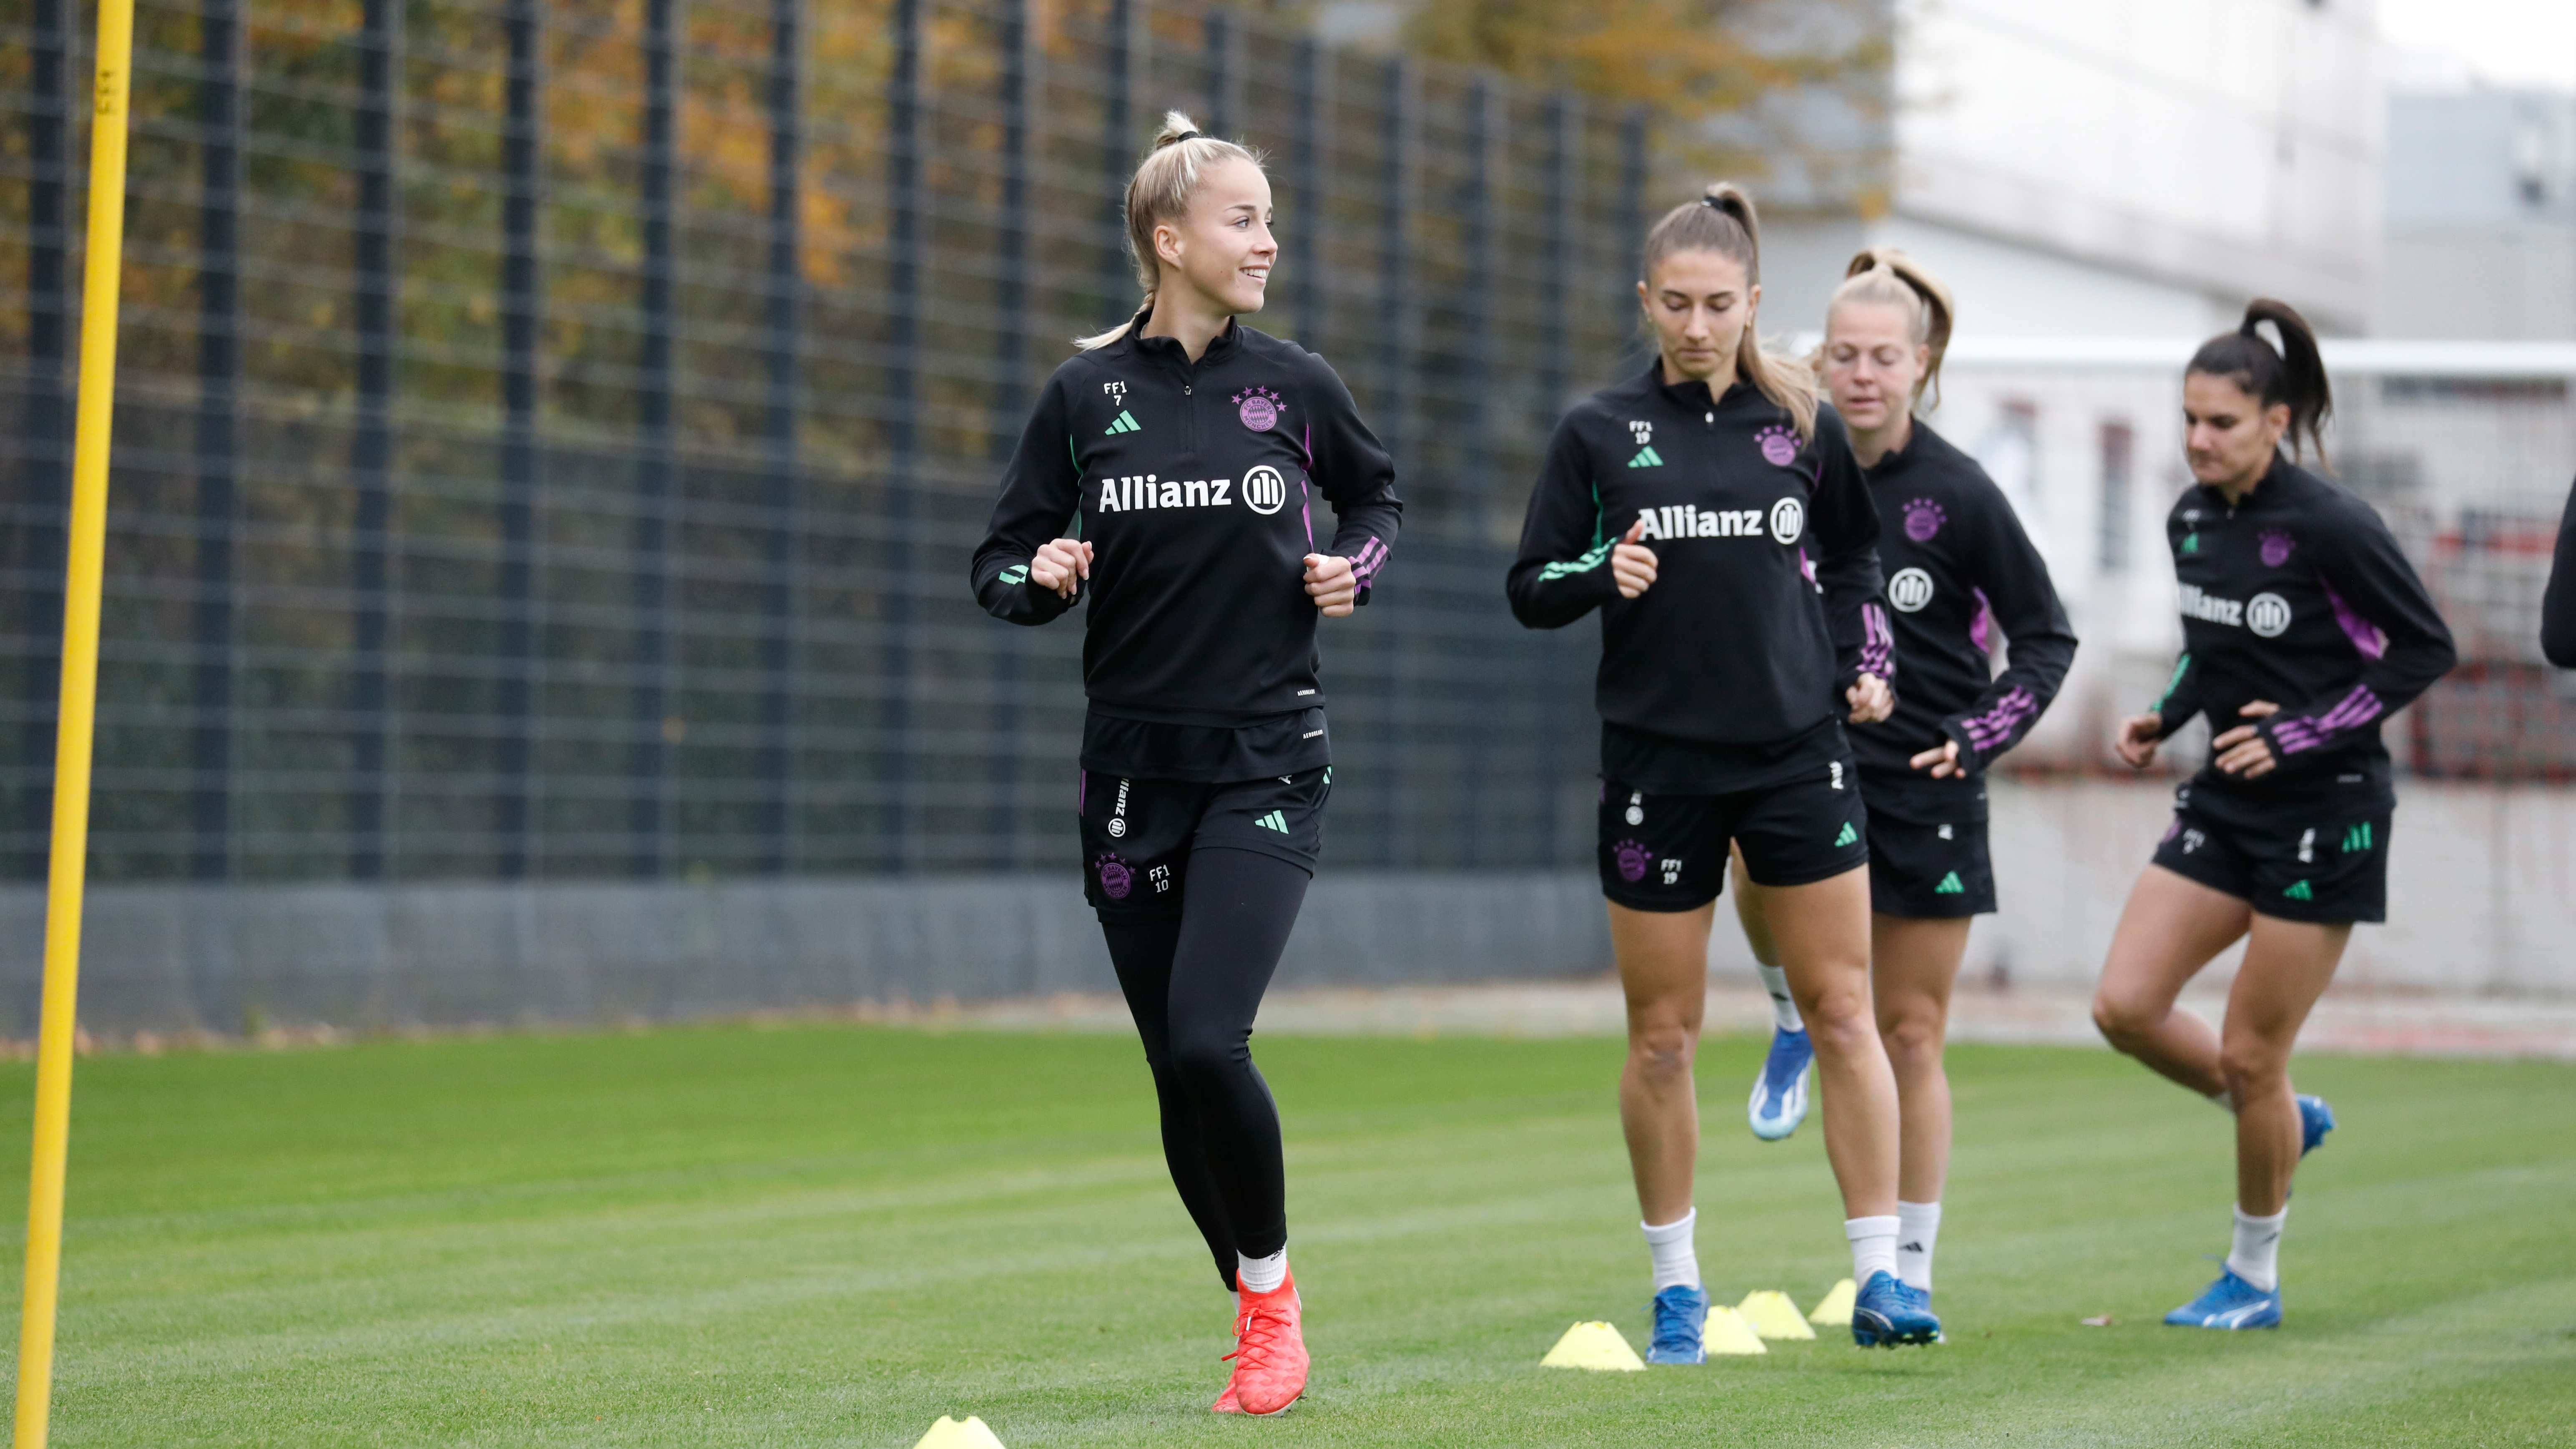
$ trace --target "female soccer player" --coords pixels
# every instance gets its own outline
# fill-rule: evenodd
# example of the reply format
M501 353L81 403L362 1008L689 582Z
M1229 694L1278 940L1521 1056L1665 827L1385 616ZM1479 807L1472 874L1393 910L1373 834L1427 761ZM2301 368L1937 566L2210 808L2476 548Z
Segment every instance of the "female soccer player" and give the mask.
M2214 731L2208 764L2176 792L2175 816L2128 899L2098 987L2093 1015L2111 1044L2235 1113L2237 1172L2234 1240L2221 1276L2166 1323L2226 1329L2277 1327L2282 1313L2277 1254L2294 1167L2335 1123L2322 1100L2294 1095L2287 1066L2301 1023L2335 971L2354 922L2383 922L2393 789L2380 723L2446 673L2457 660L2448 630L2390 532L2368 504L2281 454L2321 445L2332 394L2311 329L2286 303L2256 299L2236 332L2209 340L2188 364L2183 389L2186 458L2198 485L2178 500L2166 525L2181 595L2184 651L2162 699L2122 725L2115 748L2132 767L2146 768L2162 740L2201 713ZM2210 959L2242 936L2248 945L2219 1031L2175 1002L2181 989Z
M1828 1153L1842 1189L1859 1290L1853 1333L1860 1344L1930 1341L1939 1324L1896 1280L1897 1112L1895 1084L1869 1010L1866 816L1841 722L1883 719L1890 709L1890 642L1874 549L1878 522L1840 420L1818 402L1806 370L1763 353L1753 327L1759 296L1758 220L1748 197L1722 184L1662 217L1645 239L1638 295L1659 349L1645 374L1597 393L1561 421L1531 499L1507 593L1526 626L1558 628L1600 608L1604 643L1595 696L1603 721L1598 860L1629 1017L1629 1052L1619 1098L1657 1288L1651 1361L1699 1363L1706 1303L1692 1240L1697 1122L1691 1068L1705 1001L1707 941L1732 839L1741 843L1753 878L1773 890L1772 929L1822 1066Z
M1216 1410L1277 1414L1302 1393L1309 1367L1288 1260L1279 1116L1247 1041L1318 858L1332 771L1315 639L1318 617L1344 617L1366 601L1399 526L1392 465L1337 376L1319 357L1238 323L1261 308L1274 256L1270 189L1257 158L1173 112L1128 186L1125 214L1146 297L1132 321L1091 339L1049 379L1011 464L970 578L984 607L1011 623L1045 624L1089 594L1083 666L1088 700L1077 795L1086 888L1146 1050L1172 1179L1237 1301L1235 1370ZM1315 545L1311 497L1331 502L1339 524L1328 547Z
M1928 1299L1950 1141L1950 1096L1942 1059L1948 1007L1974 916L1998 909L1987 841L1986 767L2026 736L2060 687L2078 644L2043 563L2002 493L1977 463L1912 414L1928 387L1935 385L1955 314L1947 288L1900 250L1876 247L1856 255L1829 305L1822 359L1823 377L1883 519L1899 520L1879 541L1903 685L1891 719L1852 732L1868 819L1873 991L1877 1024L1893 1067L1900 1100L1899 1278ZM1748 878L1738 857L1736 907L1779 1013L1772 1048L1747 1110L1756 1137L1785 1138L1803 1118L1809 1047L1763 920L1768 891ZM2009 667L1998 677L1988 663L1997 630L2010 642Z

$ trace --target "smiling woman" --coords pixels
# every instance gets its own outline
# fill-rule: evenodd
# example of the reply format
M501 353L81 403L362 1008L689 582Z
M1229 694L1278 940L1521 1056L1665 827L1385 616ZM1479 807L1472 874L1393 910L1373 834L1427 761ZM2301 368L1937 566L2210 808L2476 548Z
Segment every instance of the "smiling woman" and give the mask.
M1044 625L1089 595L1083 662L1088 710L1076 791L1086 890L1146 1049L1171 1177L1237 1302L1235 1371L1216 1410L1275 1414L1301 1394L1308 1366L1288 1267L1280 1116L1248 1049L1252 1023L1319 858L1332 764L1315 639L1320 619L1346 616L1366 601L1398 528L1392 464L1333 371L1314 355L1238 322L1261 309L1274 258L1270 189L1256 155L1171 112L1127 189L1127 221L1145 302L1129 322L1086 340L1048 383L1011 463L970 579L985 609L1009 623ZM1311 498L1320 492L1339 522L1330 544L1317 547Z

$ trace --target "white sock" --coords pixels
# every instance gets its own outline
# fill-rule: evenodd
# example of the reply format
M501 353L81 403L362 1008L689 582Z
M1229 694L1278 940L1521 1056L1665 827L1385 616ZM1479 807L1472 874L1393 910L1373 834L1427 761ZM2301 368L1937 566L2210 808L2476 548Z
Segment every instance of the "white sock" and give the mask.
M2235 1110L2232 1094L2229 1090L2223 1089L2219 1093L2208 1094L2208 1100L2223 1111L2233 1114Z
M1277 1290L1287 1277L1288 1267L1286 1249L1267 1257L1257 1258L1238 1254L1238 1278L1239 1292L1266 1293Z
M1774 1005L1775 1027L1781 1031L1803 1031L1803 1021L1787 983L1784 967L1757 964L1757 970Z
M2278 1287L2278 1250L2286 1215L2286 1204L2281 1212L2265 1217L2249 1215L2240 1208L2234 1210L2234 1231L2232 1248L2226 1260L2226 1267L2240 1278L2267 1293Z
M1932 1268L1941 1216L1940 1203L1913 1203L1900 1201L1898 1219L1900 1227L1897 1249L1898 1276L1908 1285L1927 1294L1932 1291Z
M1856 1285L1866 1286L1876 1272L1884 1271L1894 1275L1897 1269L1897 1246L1902 1221L1896 1214L1847 1219L1845 1223L1846 1234L1851 1246L1854 1264L1853 1277Z
M1659 1293L1671 1286L1701 1287L1702 1280L1695 1253L1694 1234L1696 1214L1695 1208L1681 1219L1665 1225L1640 1224L1652 1256L1655 1292Z

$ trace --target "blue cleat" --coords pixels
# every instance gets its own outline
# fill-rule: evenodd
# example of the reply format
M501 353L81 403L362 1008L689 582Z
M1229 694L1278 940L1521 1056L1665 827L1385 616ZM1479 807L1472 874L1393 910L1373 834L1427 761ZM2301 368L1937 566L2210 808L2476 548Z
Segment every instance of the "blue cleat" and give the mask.
M1760 1140L1773 1141L1788 1138L1802 1122L1808 1107L1808 1069L1814 1054L1808 1032L1775 1030L1768 1056L1751 1092L1747 1118L1752 1132Z
M2302 1157L2316 1149L2328 1133L2336 1128L2336 1119L2330 1106L2323 1098L2310 1094L2297 1094L2296 1100L2302 1127Z
M2282 1320L2282 1299L2278 1287L2268 1291L2256 1288L2230 1270L2226 1270L2195 1300L2166 1314L2163 1321L2169 1325L2231 1330L2277 1328Z
M1935 1343L1941 1339L1941 1323L1929 1308L1928 1296L1919 1294L1890 1273L1881 1269L1858 1291L1852 1314L1852 1328L1855 1344L1864 1347Z
M1653 1331L1646 1361L1651 1364L1694 1365L1705 1363L1703 1337L1708 1308L1708 1298L1703 1288L1676 1284L1657 1293L1652 1303Z

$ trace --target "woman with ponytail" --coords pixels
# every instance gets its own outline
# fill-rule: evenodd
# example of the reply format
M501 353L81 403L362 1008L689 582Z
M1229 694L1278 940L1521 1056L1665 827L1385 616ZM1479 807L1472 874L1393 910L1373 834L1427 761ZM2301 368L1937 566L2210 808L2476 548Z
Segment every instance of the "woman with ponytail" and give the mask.
M1393 467L1337 376L1317 355L1239 324L1261 308L1273 259L1270 189L1256 156L1172 113L1128 187L1125 210L1145 301L1128 323L1084 340L1046 385L1011 463L970 583L994 616L1024 626L1048 623L1088 596L1083 662L1088 700L1076 793L1085 885L1146 1051L1169 1170L1236 1303L1234 1370L1216 1411L1277 1414L1303 1393L1308 1367L1296 1284L1289 1271L1280 1118L1247 1041L1319 857L1332 767L1315 639L1319 621L1366 604L1400 522ZM1337 526L1327 544L1314 538L1316 494L1332 506Z
M1987 841L1986 769L2027 734L2058 692L2078 645L2044 563L2003 495L1979 464L1913 415L1928 388L1935 388L1955 314L1948 288L1900 250L1875 247L1857 254L1829 304L1819 367L1887 527L1879 541L1903 686L1892 718L1851 732L1868 819L1873 1002L1900 1098L1898 1277L1928 1301L1951 1134L1950 1095L1942 1061L1948 1008L1974 916L1998 909ZM1771 1053L1752 1091L1748 1117L1756 1137L1786 1138L1804 1116L1810 1043L1787 992L1765 916L1769 892L1747 876L1740 856L1735 863L1736 907L1778 1011ZM1998 675L1990 663L1998 632L2010 642L2009 666Z
M2187 367L2183 392L2186 458L2197 485L2177 501L2166 526L2180 590L2184 651L2160 700L2123 724L2114 747L2132 767L2146 768L2162 741L2199 714L2213 731L2208 764L2177 790L2174 818L2125 905L2096 994L2094 1019L2112 1045L2234 1114L2237 1174L2234 1237L2222 1274L2194 1301L2165 1315L2168 1324L2224 1329L2277 1327L2283 1314L2278 1252L2294 1168L2336 1124L2323 1100L2294 1093L2287 1068L2301 1023L2334 974L2355 922L2384 922L2393 781L2380 724L2432 685L2457 662L2449 631L2390 531L2366 502L2298 463L2312 446L2321 468L2332 394L2312 330L2287 304L2258 298L2237 330L2204 343ZM2219 1028L2176 1004L2180 991L2213 957L2241 938L2246 949Z
M1878 520L1841 418L1818 401L1808 370L1764 352L1754 326L1760 294L1758 219L1742 191L1722 184L1662 217L1645 239L1638 296L1658 349L1647 370L1580 403L1560 422L1533 494L1507 591L1516 616L1530 628L1559 628L1599 609L1604 643L1595 696L1603 721L1598 861L1630 1023L1619 1104L1654 1269L1653 1363L1700 1363L1707 1302L1693 1243L1697 1118L1691 1068L1706 998L1706 947L1732 841L1767 894L1769 930L1821 1064L1827 1149L1841 1188L1859 1292L1852 1329L1862 1345L1931 1341L1939 1323L1896 1279L1897 1089L1870 1010L1867 817L1843 724L1883 720L1890 711L1891 643L1877 559Z

